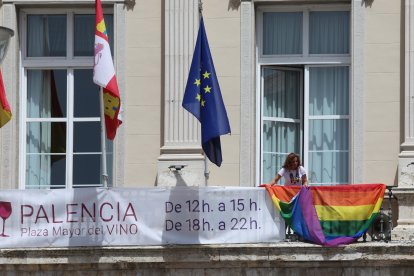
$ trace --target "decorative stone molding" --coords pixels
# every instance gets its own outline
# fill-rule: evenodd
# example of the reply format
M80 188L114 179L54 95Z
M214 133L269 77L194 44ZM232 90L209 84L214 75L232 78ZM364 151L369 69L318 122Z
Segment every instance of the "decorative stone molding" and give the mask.
M376 275L381 271L382 275L414 275L414 247L412 243L395 243L373 242L351 244L347 246L330 248L299 242L282 242L284 243L264 244L206 245L160 246L130 247L41 248L29 249L7 249L0 250L0 270L6 275L74 274L91 273L102 275L117 275L118 273L128 275L301 275Z
M14 30L14 36L11 38L7 54L1 65L1 69L7 98L12 112L12 119L4 126L0 129L0 188L7 189L14 189L18 188L19 178L19 174L18 170L19 166L19 122L18 124L19 116L19 53L20 45L17 12L16 6L13 4L3 2L1 8L2 11L0 16L1 20L1 25L10 28Z
M198 0L170 0L165 2L165 51L164 55L165 63L164 107L164 146L162 150L165 152L174 149L185 152L186 148L198 146L200 147L201 141L198 121L190 113L185 110L181 106L196 41L199 23Z
M398 187L401 188L413 188L414 190L414 154L407 152L402 152L399 157L399 180Z
M164 128L163 145L161 149L161 155L158 159L157 172L157 185L166 186L189 185L195 185L197 186L206 184L204 173L205 167L204 156L202 155L200 129L199 123L190 113L183 109L181 105L191 63L199 25L199 15L198 0L170 0L165 2L165 51L164 55L165 65L164 104ZM173 165L186 165L183 169L178 172L168 168Z
M398 217L397 226L392 231L392 240L405 240L414 241L414 210L413 206L414 200L414 188L405 188L399 187L393 190L393 194L398 201Z
M205 186L206 181L203 173L204 171L204 157L200 154L190 154L165 154L161 155L158 159L158 165L157 167L158 171L157 186Z
M363 135L364 131L364 54L365 32L365 8L363 4L363 0L356 0L351 2L352 17L351 15L352 21L351 23L352 27L352 73L352 111L352 142L351 146L352 150L351 167L352 165L352 174L351 179L352 183L362 183L363 181L364 169L359 166L363 163L364 157L364 145L363 143L364 139Z
M254 13L254 4L250 1L241 1L241 53L240 57L241 61L241 86L240 121L241 126L240 133L240 179L243 180L240 185L253 185L257 182L255 172L256 164L255 155L256 151L255 126L255 105L256 101L254 83L255 76L254 35L255 24Z
M414 100L414 65L412 61L414 50L414 37L413 33L414 27L414 0L405 0L405 54L404 58L405 66L405 76L404 99L405 104L404 119L404 140L401 146L401 152L399 156L398 178L398 187L392 190L398 200L399 210L399 216L397 222L397 226L393 231L393 237L397 239L414 240L414 162Z

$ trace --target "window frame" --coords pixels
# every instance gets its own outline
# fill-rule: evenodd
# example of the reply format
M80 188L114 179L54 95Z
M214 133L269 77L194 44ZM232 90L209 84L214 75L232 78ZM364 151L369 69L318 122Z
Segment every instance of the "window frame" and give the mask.
M309 85L310 81L309 74L310 68L323 67L348 67L349 73L349 88L351 87L351 64L334 64L336 65L328 64L320 64L316 65L314 64L312 65L305 65L304 72L304 82L305 86L304 91L304 133L303 142L304 140L303 149L303 156L302 160L304 165L307 169L309 174L309 131L310 133L309 126L311 120L339 120L344 119L348 120L348 175L351 180L351 166L352 162L351 158L352 148L351 149L352 141L352 114L351 89L349 89L348 94L348 99L349 103L348 110L348 115L309 115L309 91L310 93ZM313 182L314 185L326 185L325 183ZM311 176L308 176L308 179L311 180ZM342 184L340 183L332 183L335 184Z
M302 119L304 115L304 93L303 89L304 85L304 72L303 68L287 67L277 66L271 66L265 65L261 67L261 71L260 80L261 84L260 95L260 116L261 118L259 126L260 128L259 134L260 132L260 171L261 179L260 183L263 183L264 171L263 163L264 147L263 139L262 135L263 135L264 122L267 121L282 122L295 123L299 123L299 132L300 136L299 141L299 147L301 152L303 152L304 140L304 122ZM300 93L299 97L300 101L299 106L299 119L281 118L273 117L276 119L272 119L272 117L265 117L264 114L263 102L264 94L264 83L263 72L265 68L279 70L299 72L301 80L300 87Z
M19 114L20 118L19 137L19 189L26 189L27 149L27 123L34 122L66 122L66 152L65 183L55 188L71 189L78 185L73 185L73 161L74 123L79 122L100 122L100 116L96 117L74 117L74 71L81 69L93 69L93 56L88 57L82 56L74 56L74 14L95 14L95 9L91 7L83 8L52 8L48 9L30 8L20 10L19 16L20 34L20 70L19 96L21 100ZM67 70L67 112L66 117L60 118L27 118L27 70ZM59 14L65 14L67 18L66 49L66 57L27 57L27 15L50 15ZM114 17L114 32L116 32L115 10L111 8L103 8L104 14L112 14ZM90 184L84 186L86 187L102 187L102 183L98 184ZM113 163L107 166L113 171ZM50 186L44 189L51 189L53 186ZM85 152L91 154L96 152Z
M263 97L262 72L264 67L268 67L277 68L277 67L288 68L292 66L301 66L303 69L303 95L301 104L303 108L302 126L300 139L301 143L300 147L302 150L301 154L303 166L308 167L309 135L309 68L323 66L327 67L340 66L347 66L349 69L349 115L342 117L348 120L349 124L348 132L349 140L348 174L350 182L352 178L353 135L353 118L352 114L353 106L352 83L352 19L351 4L322 4L320 5L261 5L257 7L256 12L256 90L256 163L256 183L263 183L263 139L262 135L263 115L262 105ZM349 34L350 52L347 54L309 54L309 13L312 11L348 11L350 16L350 28ZM263 12L303 12L303 31L302 44L303 50L301 55L263 55Z
M257 37L256 43L257 57L257 62L270 65L275 63L275 61L279 64L287 64L291 65L298 64L310 64L333 63L348 63L351 55L351 47L349 54L309 54L309 13L312 11L347 11L351 14L351 9L350 5L334 5L324 4L322 5L277 6L274 5L270 6L259 6L257 9L256 29ZM303 34L302 45L303 49L302 54L288 55L264 55L262 50L263 48L263 12L303 12L302 30ZM352 44L351 27L350 29L350 44Z

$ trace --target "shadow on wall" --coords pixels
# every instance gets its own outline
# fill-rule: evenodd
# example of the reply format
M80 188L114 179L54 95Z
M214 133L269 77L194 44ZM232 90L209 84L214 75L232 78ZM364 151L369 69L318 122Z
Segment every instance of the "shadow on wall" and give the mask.
M238 10L240 6L241 2L240 0L229 0L228 9L229 10Z
M181 174L182 173L181 170L174 170L173 172L177 182L176 181L176 186L187 187L188 187L188 185L184 179L183 178Z
M366 6L364 7L371 7L373 2L375 1L373 0L363 0L362 4Z
M197 178L197 174L189 170L183 170L187 165L182 164L176 165L172 165L167 168L169 169L164 169L159 172L156 179L154 186L167 187L180 187L199 186L200 182Z
M134 0L125 0L124 3L124 10L126 7L127 11L132 10L133 10L136 3L136 1Z

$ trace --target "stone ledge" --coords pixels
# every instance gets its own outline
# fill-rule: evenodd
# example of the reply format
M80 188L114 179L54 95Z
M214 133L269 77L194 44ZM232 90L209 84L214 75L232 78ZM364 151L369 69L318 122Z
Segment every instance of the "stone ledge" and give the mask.
M414 243L408 242L403 243L397 242L362 242L342 247L330 248L299 242L285 242L274 244L198 245L156 246L122 247L109 247L43 248L7 249L0 249L0 270L9 270L14 269L26 271L34 270L39 271L42 266L50 269L54 267L65 270L100 269L104 270L109 267L118 269L131 268L195 268L200 269L227 268L244 266L261 268L272 267L314 267L316 262L321 267L358 267L362 266L385 267L394 267L403 265L414 268Z

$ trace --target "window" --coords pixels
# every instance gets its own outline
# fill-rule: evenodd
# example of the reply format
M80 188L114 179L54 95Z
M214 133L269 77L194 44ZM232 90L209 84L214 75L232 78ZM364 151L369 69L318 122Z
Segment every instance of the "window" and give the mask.
M94 10L52 10L46 14L44 10L24 10L21 14L22 42L21 137L20 183L27 189L62 188L101 186L101 156L100 113L99 102L100 90L98 86L93 83L93 63L95 20ZM106 140L109 181L111 184L112 141ZM113 15L105 14L105 21L111 44L113 41Z
M348 183L350 174L350 78L350 12L348 6L305 6L301 7L259 7L258 12L258 74L260 78L258 84L259 95L258 100L259 117L260 165L261 184L269 182L281 167L288 153L293 152L300 154L302 161L308 172L308 177L311 184L324 185Z

